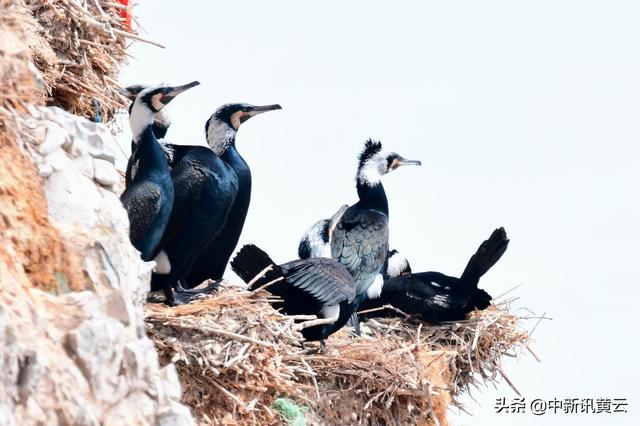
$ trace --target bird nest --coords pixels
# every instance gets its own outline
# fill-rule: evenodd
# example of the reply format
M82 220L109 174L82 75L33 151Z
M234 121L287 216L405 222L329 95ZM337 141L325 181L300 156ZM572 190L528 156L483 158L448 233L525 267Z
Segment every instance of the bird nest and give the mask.
M183 387L183 401L191 407L201 423L232 424L278 424L285 419L292 424L303 424L305 420L296 423L281 409L283 398L294 403L309 424L446 424L446 411L450 404L458 405L457 397L471 385L495 380L504 375L501 366L502 356L518 354L526 347L530 335L521 328L521 318L509 313L507 304L492 306L486 310L472 313L468 320L435 326L410 319L394 319L372 320L363 325L363 337L354 338L344 329L329 338L327 353L320 353L314 344L303 345L302 337L295 329L294 319L280 314L268 304L269 295L262 290L255 292L226 287L216 295L187 305L172 308L159 304L147 304L145 317L148 331L164 363L175 362Z
M0 106L4 109L17 109L24 103L42 103L58 106L72 113L92 119L97 115L94 101L100 102L100 110L103 120L109 121L118 109L125 108L128 102L118 91L117 75L120 67L128 59L125 50L128 38L144 41L131 27L131 9L120 0L0 0L0 30L2 35L0 43L0 75L5 86L0 97Z

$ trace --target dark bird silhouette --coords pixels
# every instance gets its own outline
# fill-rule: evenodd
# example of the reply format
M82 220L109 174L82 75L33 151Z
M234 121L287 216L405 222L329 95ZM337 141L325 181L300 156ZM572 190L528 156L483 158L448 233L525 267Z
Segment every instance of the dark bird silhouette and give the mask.
M205 124L208 147L165 144L164 148L174 185L175 199L170 220L160 246L162 250L158 255L159 266L152 278L151 289L155 291L162 289L170 304L187 303L198 294L213 291L217 286L216 282L201 290L190 290L208 278L219 280L236 245L244 223L249 202L251 179L249 169L235 149L235 134L241 123L261 112L280 109L278 105L259 107L242 104L233 104L220 107ZM194 279L191 274L194 269L198 276ZM202 257L204 266L198 262ZM214 274L221 269L219 275Z
M252 180L250 168L236 148L236 135L242 123L257 115L267 112L281 109L280 105L255 106L248 104L227 104L218 109L207 123L207 133L211 148L226 165L227 175L236 177L238 184L237 194L230 208L227 221L214 240L209 243L199 255L196 261L185 278L186 284L191 287L197 285L207 279L220 280L223 276L230 258L236 248L243 228L250 204Z
M387 257L389 232L388 225L388 202L381 180L384 175L404 165L421 165L420 161L406 159L394 152L382 152L382 143L368 140L359 156L359 160L356 179L356 185L359 201L347 209L338 222L331 238L331 249L332 257L345 266L355 280L356 306L367 297L373 297L379 294L383 283L382 270ZM359 334L357 318L354 314L353 324Z
M367 300L361 304L360 310L365 311L390 305L407 314L414 314L419 315L425 320L431 323L460 320L464 319L468 313L475 309L484 310L490 305L492 298L486 291L478 288L479 280L501 257L507 248L509 241L503 228L495 229L490 237L482 243L476 252L470 259L460 278L445 275L439 272L426 272L416 273L406 272L391 276L384 281L380 297ZM395 316L399 314L395 311L387 309L368 313L366 317L385 316ZM395 262L401 264L402 260L396 259Z
M354 311L355 307L353 303L355 297L353 277L342 265L333 259L319 257L302 260L296 260L278 265L263 251L254 245L244 245L231 262L232 269L247 283L251 283L250 291L264 286L267 291L281 299L272 303L275 309L281 309L285 315L316 315L320 320L308 320L301 324L301 332L306 340L320 340L323 348L325 339L343 327Z
M120 199L128 213L130 224L130 238L133 244L141 253L142 259L146 261L152 260L167 225L174 200L173 186L164 154L152 130L155 115L176 96L186 90L199 84L197 81L186 85L174 87L164 86L148 88L138 93L131 107L130 121L135 147L134 153L130 159L131 179Z

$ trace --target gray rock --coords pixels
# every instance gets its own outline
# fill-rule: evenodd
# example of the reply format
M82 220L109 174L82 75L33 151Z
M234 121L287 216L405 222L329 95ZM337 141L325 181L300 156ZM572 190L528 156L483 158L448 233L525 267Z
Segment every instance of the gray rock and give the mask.
M16 426L17 424L12 408L9 401L0 401L0 426Z
M94 166L93 161L91 157L87 155L83 155L78 157L73 160L73 163L76 169L86 177L92 180L94 179Z
M124 371L130 385L135 389L140 389L148 392L149 388L148 384L152 383L154 377L158 375L158 356L153 345L148 339L132 341L126 345L124 349Z
M93 162L94 164L94 177L95 181L104 186L109 188L113 187L119 183L121 179L121 177L117 171L113 163L108 161L97 158L94 158Z
M118 320L126 326L130 324L131 318L128 305L124 299L122 292L118 291L112 291L103 297L103 304L106 314L112 318Z
M46 128L46 136L44 142L40 144L39 151L41 155L46 156L52 153L62 147L69 140L69 136L67 132L59 125L55 123L50 123Z
M70 168L63 168L52 173L45 182L45 192L47 196L49 214L59 223L74 227L89 234L96 225L97 221L95 207L101 204L101 199L95 188L95 184L77 171L69 160Z
M56 295L24 286L18 277L2 281L6 292L25 295L9 306L0 305L0 426L17 424L70 425L127 424L193 425L194 421L188 408L180 403L181 391L179 378L173 363L160 369L157 354L145 331L142 307L149 287L152 262L143 262L128 238L129 220L118 196L122 188L122 178L115 168L113 150L116 143L108 128L51 107L30 107L33 116L26 117L24 129L31 129L32 138L25 138L25 146L43 178L49 218L69 250L79 257L87 291L71 291ZM10 258L17 258L9 241L5 248Z
M174 400L179 401L181 397L182 393L181 385L178 374L174 363L169 363L159 371L159 377L162 382L163 387L166 397Z
M38 169L38 173L40 176L45 178L49 176L54 171L53 167L49 164L43 161L36 163L37 169Z
M142 391L138 391L131 394L117 405L106 413L102 423L105 425L116 425L120 426L131 425L135 425L154 424L154 419L156 411L156 406L155 401Z
M69 157L61 150L55 150L44 158L44 162L50 166L54 171L63 171L68 170L72 167L72 163Z
M68 348L76 358L78 365L89 382L96 396L105 402L114 403L124 396L127 390L122 388L123 377L118 376L122 365L123 349L123 325L118 321L105 317L89 319L68 334L67 339Z
M21 369L17 379L18 393L21 403L24 403L34 391L44 373L45 368L36 352L31 351L27 353L21 364Z
M156 421L156 426L194 426L195 422L188 407L178 402L172 401L169 406L161 410L157 416Z

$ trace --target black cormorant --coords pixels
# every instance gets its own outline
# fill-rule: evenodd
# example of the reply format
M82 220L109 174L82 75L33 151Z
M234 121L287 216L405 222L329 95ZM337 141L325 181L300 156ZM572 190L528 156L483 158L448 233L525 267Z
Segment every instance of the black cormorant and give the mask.
M224 269L237 243L245 218L250 196L250 171L235 149L235 133L242 122L259 113L281 108L279 105L260 107L243 104L229 104L219 108L205 124L208 147L164 144L164 148L171 171L175 194L174 208L160 247L162 251L158 255L159 266L153 276L151 287L152 291L163 290L170 304L186 303L199 293L208 292L216 288L216 283L202 290L189 290L209 278L222 278L213 274L214 268ZM192 278L191 272L197 267L197 278Z
M161 140L164 139L171 124L170 118L165 109L162 109L155 114L152 126L152 130L154 135L163 146L166 142ZM120 93L132 101L129 108L130 115L136 97L141 91L146 89L151 86L138 84L125 87L124 89L120 90ZM133 139L131 145L131 155L127 165L125 176L125 185L129 186L133 177L131 177L133 163L132 159L135 158L135 152L137 145Z
M359 201L347 209L338 222L331 238L331 249L332 257L340 262L351 273L355 280L356 306L367 297L373 297L380 293L383 281L382 272L388 252L388 204L384 188L381 182L382 176L403 165L420 165L421 161L405 159L396 153L382 151L382 144L369 139L360 155L356 178L356 185ZM354 325L358 333L357 316L354 316Z
M185 279L187 285L191 287L199 284L207 279L218 280L222 278L229 260L235 249L239 240L247 214L250 202L252 181L250 168L236 148L236 134L242 123L254 116L265 112L282 109L280 105L255 106L248 104L228 104L219 108L207 123L207 138L212 149L227 166L227 174L236 176L238 183L237 195L232 205L225 225L218 236L202 251Z
M345 204L329 219L321 219L309 228L305 232L299 243L298 250L298 255L300 259L305 259L319 257L332 258L330 245L331 237L337 223L349 206Z
M131 181L121 196L121 200L128 214L130 222L130 238L133 244L140 252L143 260L148 261L153 259L157 247L165 230L171 211L174 200L174 190L165 157L152 129L153 122L156 114L177 95L199 84L197 81L181 86L173 87L163 86L144 89L138 93L131 107L130 122L134 142L136 148L130 159L131 169Z
M280 301L271 303L276 308L288 315L316 315L319 320L310 320L301 324L301 332L306 340L313 341L320 340L323 348L326 338L344 326L355 310L353 302L355 297L353 276L339 263L333 259L320 257L303 260L296 260L279 265L275 264L266 253L253 244L243 246L230 263L233 270L247 283L251 283L250 291L266 285L265 289L272 294L279 297Z
M490 237L482 243L476 252L470 259L460 278L448 276L438 272L405 273L393 276L396 271L389 271L390 278L385 279L380 297L367 300L361 304L360 310L366 311L388 305L392 306L407 314L417 314L430 323L438 323L444 321L463 320L467 314L475 309L481 310L488 307L492 299L488 293L477 287L479 280L500 258L507 248L509 241L503 228L495 229ZM366 317L397 315L396 311L384 310L366 313Z
M164 139L171 124L170 118L166 111L167 110L161 110L155 115L153 125L153 132L157 139ZM140 84L127 86L119 92L133 102L138 94L143 90L144 90L151 86Z

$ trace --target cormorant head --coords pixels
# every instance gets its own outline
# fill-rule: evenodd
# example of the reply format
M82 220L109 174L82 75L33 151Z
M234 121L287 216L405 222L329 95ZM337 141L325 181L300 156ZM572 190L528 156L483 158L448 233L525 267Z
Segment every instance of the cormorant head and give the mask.
M229 146L235 142L235 135L242 123L254 116L265 112L282 109L278 104L262 106L256 106L244 103L232 103L223 105L216 110L206 123L205 128L206 136L208 144L216 154L220 155L224 153Z
M396 250L394 249L388 252L387 258L387 262L385 274L385 278L391 278L411 273L411 268L409 263L407 259Z
M382 151L382 146L381 142L370 139L365 142L364 148L359 157L359 162L357 176L358 182L369 186L373 186L379 183L382 176L396 169L401 166L408 165L421 165L421 161L406 159L394 152L386 152Z
M165 137L171 124L170 118L165 108L163 109L157 113L156 113L153 124L153 132L157 139L160 139ZM147 85L137 84L128 86L119 91L120 93L127 98L132 101L129 107L129 112L130 114L136 97L141 91L151 87Z
M200 84L197 80L180 86L167 86L163 85L144 88L137 93L130 109L130 124L135 141L146 127L153 123L156 116L168 103L181 93Z

